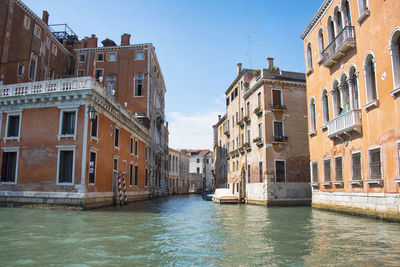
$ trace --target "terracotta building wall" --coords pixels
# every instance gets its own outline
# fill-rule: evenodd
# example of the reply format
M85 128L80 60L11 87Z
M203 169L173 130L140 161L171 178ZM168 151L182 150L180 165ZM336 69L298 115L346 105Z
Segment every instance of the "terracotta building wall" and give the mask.
M74 186L62 186L56 185L57 177L58 146L63 145L76 145L75 161L74 184L81 184L81 178L82 149L84 116L85 110L82 105L78 110L77 126L76 133L76 141L71 138L63 138L59 141L57 137L59 131L60 109L56 108L39 108L25 109L22 111L21 122L20 141L14 140L8 140L4 142L3 137L0 142L1 148L14 147L19 147L17 185L1 185L1 190L13 190L18 191L22 190L29 191L75 191ZM1 127L1 137L5 136L7 114L3 112ZM0 160L2 160L2 153L0 154Z
M313 97L316 102L316 135L309 138L311 159L312 162L318 161L318 169L319 183L323 182L323 157L331 157L332 180L335 181L333 156L343 154L343 171L344 187L320 187L320 191L359 192L400 192L399 187L393 179L399 177L399 167L397 163L397 142L400 138L400 121L398 117L400 113L400 99L393 97L390 93L394 88L391 56L388 48L392 32L400 26L400 18L397 12L400 8L400 1L368 1L370 14L362 23L358 23L359 15L357 0L351 0L350 5L352 22L355 32L355 47L347 51L344 56L340 58L339 62L330 67L326 67L317 63L319 59L317 35L320 28L324 29L324 35L325 48L329 43L327 36L327 26L328 16L333 15L335 8L341 4L340 0L335 0L330 6L314 28L304 39L305 58L307 63L307 45L311 42L314 72L310 73L307 78L307 95L308 105ZM332 90L334 79L339 80L344 72L348 77L351 66L355 66L358 72L358 79L359 97L363 131L359 134L353 134L348 142L328 138L327 131L319 129L324 124L321 98L323 89L326 88L328 92ZM369 160L368 149L374 146L381 146L383 180L383 185L375 185L353 186L348 183L352 178L351 151L362 150L362 169L363 181L371 179L369 172ZM373 53L376 64L377 97L380 106L367 109L363 107L367 104L365 74L363 69L366 56L369 51ZM329 93L329 111L330 120L334 117L333 112L332 95Z

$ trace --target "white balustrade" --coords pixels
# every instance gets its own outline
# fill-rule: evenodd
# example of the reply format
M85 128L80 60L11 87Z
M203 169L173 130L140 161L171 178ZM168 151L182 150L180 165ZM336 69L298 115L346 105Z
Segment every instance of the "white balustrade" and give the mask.
M75 78L71 78L55 80L50 80L34 82L20 84L16 84L4 85L0 86L0 97L5 97L18 96L40 94L45 93L58 92L62 92L74 90L78 90L94 88L95 82L92 77L77 77Z
M352 131L360 131L361 129L361 111L359 110L351 110L335 118L328 122L328 137L334 137L347 132Z

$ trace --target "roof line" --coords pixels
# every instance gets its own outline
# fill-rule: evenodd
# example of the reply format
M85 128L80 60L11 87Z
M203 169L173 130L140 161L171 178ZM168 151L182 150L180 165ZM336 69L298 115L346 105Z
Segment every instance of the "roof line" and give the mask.
M303 41L305 39L317 23L324 14L333 1L334 0L324 0L320 7L314 15L305 29L301 35L300 37Z

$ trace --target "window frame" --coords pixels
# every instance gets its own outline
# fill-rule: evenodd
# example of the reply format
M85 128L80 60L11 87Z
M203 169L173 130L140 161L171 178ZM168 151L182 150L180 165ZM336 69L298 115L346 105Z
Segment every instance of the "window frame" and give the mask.
M334 156L334 164L335 168L334 170L335 178L335 182L343 182L344 178L344 165L343 158L344 158L342 154L339 154ZM340 158L341 160L341 177L339 179L341 180L338 180L337 163L337 161L336 160Z
M24 64L20 62L19 61L17 68L17 76L20 77L24 77L25 69L25 64ZM22 73L20 73L20 66L22 66Z
M135 138L134 143L134 153L135 157L138 157L138 154L139 146L138 142Z
M364 61L363 69L364 69L365 94L366 98L366 105L364 105L364 109L367 109L372 106L375 105L379 98L378 91L377 67L375 58L374 54L370 50L366 55ZM370 59L372 64L373 65L369 66L368 67L367 63ZM375 100L373 97L373 89L375 89ZM373 67L374 69L374 77L372 77L372 71ZM370 70L367 68L370 67ZM371 73L368 73L369 70ZM372 57L371 59L369 58Z
M86 62L86 53L79 53L78 56L78 63L82 63ZM81 60L81 56L83 56L83 60Z
M33 52L32 51L31 56L29 61L28 78L31 81L35 81L36 79L37 70L38 60L38 56ZM32 62L34 59L35 63L33 71L33 75L31 77L31 72Z
M136 76L135 74L134 80L134 84L133 88L134 92L133 93L133 97L144 97L144 75L142 74L137 74ZM139 85L139 80L141 80L142 81L141 86L141 94L139 95L137 95L138 88L136 88L136 81L138 81L138 87ZM142 79L139 79L139 77L142 77Z
M23 25L26 30L29 30L30 28L31 23L31 19L26 15L25 14L24 19Z
M97 52L95 55L95 61L98 62L104 62L104 52ZM99 58L100 54L102 57L102 58L100 61Z
M363 179L363 169L362 151L360 150L356 150L351 152L351 180L356 181L362 181ZM360 179L355 179L354 174L354 166L353 155L355 155L358 154L360 155L360 175L361 175Z
M108 74L106 79L107 87L107 91L110 95L114 95L116 91L116 84L117 78L116 80L116 75L112 74ZM111 86L109 86L112 81L112 88L109 87Z
M17 140L17 142L20 142L21 133L22 119L22 110L18 110L20 111L7 112L6 124L5 131L5 135L3 139L4 142L6 143L7 140ZM18 134L18 136L8 136L9 121L9 117L12 116L16 116L18 115L19 117Z
M136 50L135 53L135 59L133 60L144 60L145 56L144 54L144 50ZM138 58L138 54L141 54L142 56L142 58Z
M107 61L109 62L113 62L117 61L117 52L108 52L107 55ZM110 55L115 55L115 59L113 60L110 59Z
M113 133L114 137L114 149L119 149L120 132L120 127L116 126L115 125ZM117 133L118 131L118 135Z
M129 183L129 187L133 187L134 182L133 173L133 164L132 160L129 164L129 178L128 176Z
M16 159L15 178L14 182L6 181L4 181L4 182L0 180L0 184L4 184L5 185L9 184L10 185L14 185L18 184L18 175L19 157L19 153L20 147L3 147L1 148L3 155L5 151L6 152L16 152ZM3 166L1 161L1 168L0 170L1 172L2 170ZM3 160L3 156L2 154L2 158ZM1 173L0 171L0 177L1 175Z
M59 107L60 112L59 125L59 132L57 136L59 142L61 139L62 138L73 138L75 142L76 141L77 135L77 131L78 115L79 107ZM75 118L74 133L72 134L62 134L63 126L63 116L64 112L75 112Z
M330 182L328 183L332 182L332 168L331 163L332 165L331 157L326 157L324 158L323 159L323 174L324 174L323 176L324 182ZM329 161L329 180L325 179L327 178L326 175L326 170L325 166L326 168L325 162L326 162Z
M91 153L94 153L95 154L94 169L94 174L93 172L94 179L93 177L94 181L92 184L90 181L90 174L89 172L88 179L88 185L95 185L96 183L97 166L97 150L93 149L90 149L89 152L89 169L90 167L91 157Z
M90 122L90 138L95 140L98 141L98 137L99 125L99 114L96 114L95 116L95 120L94 120ZM92 135L93 131L93 125L94 121L96 121L96 136Z
M284 121L282 120L272 120L272 124L273 134L275 136L283 136L281 137L285 136L285 132ZM281 123L282 125L282 135L277 135L275 131L275 123Z
M368 160L369 178L371 180L382 180L384 179L383 170L383 157L382 148L379 144L379 146L373 146L368 148ZM371 152L377 150L379 150L380 156L380 173L381 177L379 178L372 177L371 166Z
M278 89L272 88L271 91L271 104L275 106L276 105L284 106L283 105L283 91L282 89ZM274 96L273 91L279 91L280 93L280 102L279 104L275 104L274 101Z
M96 68L95 71L95 79L97 80L101 78L99 77L103 77L104 80L104 68ZM97 72L100 71L101 71L101 76L100 74L97 78Z
M279 183L286 183L287 181L286 164L286 160L282 159L274 159L274 171L275 179L275 183L278 183L277 176L277 162L283 162L284 164L284 181L279 181Z
M134 186L137 187L139 186L139 169L137 163L135 163L134 166L134 173L133 177L134 175L133 179L134 177L133 183L134 181Z
M319 183L319 171L318 160L314 160L316 161L311 161L310 164L311 179L311 183ZM315 164L317 168L315 169L317 169L316 174L314 171L314 164ZM316 180L314 179L315 177L313 176L316 176Z
M57 170L56 185L74 185L75 183L75 168L76 154L76 150L77 146L75 145L59 145L55 147L59 148L58 149L57 164ZM61 152L63 151L71 151L73 152L72 169L72 173L71 182L67 183L68 182L59 182L60 176L60 168Z

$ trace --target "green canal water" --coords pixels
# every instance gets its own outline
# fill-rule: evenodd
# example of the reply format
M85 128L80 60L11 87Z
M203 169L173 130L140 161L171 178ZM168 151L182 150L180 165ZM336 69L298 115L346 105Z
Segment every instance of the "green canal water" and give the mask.
M315 210L307 207L293 208L270 208L246 205L220 205L205 201L195 196L134 203L125 208L111 208L80 212L72 211L8 208L0 208L0 266L148 266L319 266L329 265L342 266L400 266L400 224Z

